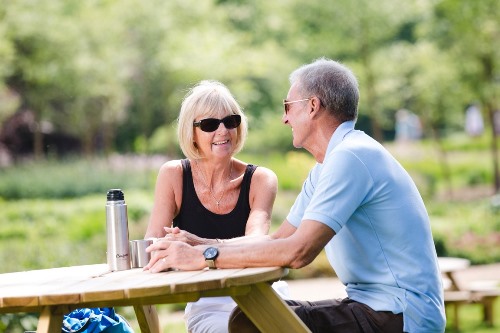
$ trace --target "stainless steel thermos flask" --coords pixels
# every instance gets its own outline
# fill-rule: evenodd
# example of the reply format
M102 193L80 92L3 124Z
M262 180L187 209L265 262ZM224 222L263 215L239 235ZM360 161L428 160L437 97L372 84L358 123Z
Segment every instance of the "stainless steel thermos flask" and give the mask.
M106 215L107 249L107 261L110 271L116 271L131 269L130 262L129 237L128 226L127 206L124 199L124 195L121 189L111 189L107 192Z

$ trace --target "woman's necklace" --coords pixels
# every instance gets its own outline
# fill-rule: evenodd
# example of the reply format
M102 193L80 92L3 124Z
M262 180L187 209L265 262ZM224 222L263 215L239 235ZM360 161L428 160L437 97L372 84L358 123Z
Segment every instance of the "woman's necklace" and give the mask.
M218 209L220 205L220 203L226 191L226 188L224 188L222 192L221 197L217 200L216 196L213 194L211 186L208 186L208 182L206 180L204 172L201 168L196 160L195 159L196 164L200 170L200 174L201 172L203 182L206 188L208 188L209 192L209 193L211 196L215 201ZM230 170L228 176L228 181L232 180L230 179L232 172L232 168L233 164L231 159L230 166Z

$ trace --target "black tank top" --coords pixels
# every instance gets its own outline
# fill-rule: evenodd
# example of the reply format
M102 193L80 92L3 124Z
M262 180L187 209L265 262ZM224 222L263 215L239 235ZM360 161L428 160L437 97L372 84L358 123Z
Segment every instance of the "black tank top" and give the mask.
M243 236L245 232L246 223L250 213L249 194L252 175L257 167L248 163L241 185L238 199L235 208L227 214L216 214L206 209L200 201L196 193L193 182L191 166L188 159L181 160L183 171L183 188L182 201L179 213L173 220L173 225L196 235L200 237L213 239L217 238L222 239L226 239Z

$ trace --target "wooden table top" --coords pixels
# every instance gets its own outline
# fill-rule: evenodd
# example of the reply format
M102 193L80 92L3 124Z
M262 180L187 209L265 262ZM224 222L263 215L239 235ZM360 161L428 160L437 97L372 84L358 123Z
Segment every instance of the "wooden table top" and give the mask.
M76 308L91 304L95 306L110 306L142 304L153 304L192 301L204 296L231 295L233 287L235 293L241 292L242 287L256 283L268 281L275 281L287 274L287 269L279 267L247 268L243 269L224 269L193 271L173 271L158 273L152 273L145 271L140 268L114 272L108 272L107 264L98 264L0 274L0 312L24 312L32 310L38 310L44 306L63 305L72 305Z
M465 269L470 266L470 262L468 259L453 257L438 257L438 262L440 270L440 271L444 273L457 271Z

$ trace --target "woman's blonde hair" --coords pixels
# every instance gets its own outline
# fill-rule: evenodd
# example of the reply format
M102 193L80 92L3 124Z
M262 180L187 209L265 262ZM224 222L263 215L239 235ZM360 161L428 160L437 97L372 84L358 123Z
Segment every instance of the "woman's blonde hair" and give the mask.
M227 87L223 84L217 81L207 80L203 80L190 89L182 103L178 119L177 133L180 147L185 156L190 159L200 159L204 157L199 152L194 141L194 129L193 122L197 119L198 121L205 118L217 118L221 119L226 116L234 114L241 116L241 123L237 129L237 137L234 146L233 155L239 152L243 147L247 135L248 127L247 120L241 108Z

